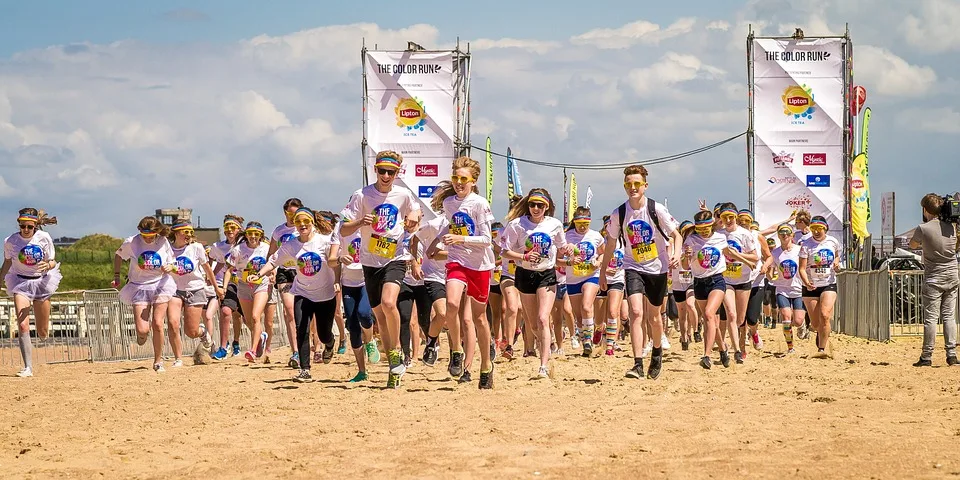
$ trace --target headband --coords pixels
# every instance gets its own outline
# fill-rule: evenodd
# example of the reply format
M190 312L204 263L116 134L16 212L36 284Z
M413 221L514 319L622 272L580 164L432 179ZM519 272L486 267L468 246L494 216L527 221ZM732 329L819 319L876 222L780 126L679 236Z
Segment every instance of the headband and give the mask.
M27 214L23 214L18 217L18 222L21 221L31 221L39 223L39 217L35 215Z
M175 231L193 230L194 227L188 222L181 222L183 223L178 223L174 225L173 224L172 230Z
M729 207L725 208L724 208L720 211L721 216L725 214L731 214L735 216L738 214L737 210Z
M679 225L679 228L681 231L687 228L692 227L695 225L691 222L686 220Z
M741 209L739 212L739 216L746 216L752 219L754 218L752 212L748 209Z
M258 232L262 235L264 232L263 228L255 225L248 225L245 230L244 233L246 234L252 232Z
M698 227L705 226L709 226L713 224L714 223L714 219L712 217L708 217L700 220L696 220L695 222L695 226Z
M151 236L159 234L156 232L149 230L142 229L138 229L141 235Z
M315 221L315 217L312 211L308 208L300 207L293 215L294 219L300 216L307 216L311 221L311 222Z
M583 221L587 221L587 222L591 221L591 217L588 215L581 215L577 216L574 216L573 221L574 222Z
M242 226L239 222L232 218L230 219L225 220L223 225L226 226L230 224L236 225L238 228L242 228Z
M790 225L784 224L780 226L779 226L777 230L778 233L784 232L787 233L794 233L794 229Z
M817 225L817 226L821 226L825 229L828 229L828 225L826 221L818 219L815 219L811 221L810 225L811 227Z
M531 202L539 201L549 206L550 202L547 197L540 193L532 193L528 198L528 203L533 203Z
M377 159L374 167L388 167L395 168L399 170L401 166L401 160L392 157L387 156Z

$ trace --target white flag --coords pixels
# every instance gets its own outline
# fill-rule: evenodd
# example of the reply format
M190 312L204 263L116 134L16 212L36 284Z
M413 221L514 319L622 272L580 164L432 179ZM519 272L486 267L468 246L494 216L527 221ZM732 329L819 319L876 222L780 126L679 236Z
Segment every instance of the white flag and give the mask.
M588 208L590 207L591 201L593 197L592 191L589 185L588 187L585 200L585 207Z

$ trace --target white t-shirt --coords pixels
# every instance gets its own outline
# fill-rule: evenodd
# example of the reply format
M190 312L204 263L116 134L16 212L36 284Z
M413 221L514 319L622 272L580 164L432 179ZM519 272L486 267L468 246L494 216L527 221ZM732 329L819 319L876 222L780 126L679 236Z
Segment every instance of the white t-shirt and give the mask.
M748 253L757 251L756 239L752 232L738 225L732 232L725 229L720 230L726 237L728 246L733 250L742 253ZM726 263L726 269L724 272L724 278L727 283L731 285L739 285L751 282L753 278L754 265L746 264L725 257Z
M751 280L754 287L762 286L765 278L764 276L760 275L760 270L763 262L762 255L762 246L761 242L765 242L758 231L750 231L753 235L756 248L756 252L758 255L758 261L752 271L752 276Z
M811 236L809 239L805 240L800 244L801 248L798 259L807 259L807 275L816 288L824 287L836 283L836 276L833 266L835 260L840 250L840 244L833 236L827 235L823 241L818 241Z
M250 285L259 285L268 279L265 277L260 277L253 283L247 282L247 276L253 274L257 274L262 267L267 263L267 255L269 252L269 243L262 242L255 248L249 247L247 241L242 241L241 243L233 247L227 260L228 264L232 266L239 277L238 282Z
M421 227L415 235L418 239L419 243L418 254L422 262L421 267L424 277L424 281L430 281L440 283L446 283L446 269L444 261L428 258L426 254L430 247L443 230L447 227L448 222L442 215L421 223ZM442 241L441 248L444 248Z
M411 257L411 260L406 262L406 268L404 280L403 279L404 284L411 286L421 286L424 282L413 277L412 270L412 252L410 245L411 240L415 235L405 232L402 242L402 247L405 253ZM423 256L424 252L422 245L418 245L418 255Z
M403 238L405 218L411 213L420 210L419 202L408 189L394 185L388 193L378 191L375 184L371 184L354 193L340 215L347 221L352 221L372 213L375 217L373 225L360 227L361 245L360 260L362 265L380 268L396 260L406 261L410 259L409 254L404 254L400 245Z
M516 272L516 264L514 260L501 259L501 278L514 279ZM505 238L502 231L500 235L496 241L502 250L508 250L504 242Z
M558 248L567 246L562 223L554 217L545 216L540 223L535 224L525 215L511 221L504 229L503 238L503 245L505 249L522 254L536 250L542 255L540 261L535 264L524 260L519 264L522 268L532 271L544 271L555 268Z
M271 241L277 249L278 248L288 241L297 238L298 234L295 226L288 226L285 222L275 228L271 236ZM288 262L279 266L286 269L293 269L297 268L297 263L289 263L293 260L288 260Z
M302 242L296 237L283 243L269 260L275 265L292 263L298 271L289 293L308 299L314 302L321 302L332 300L336 295L334 288L335 278L335 272L331 266L329 257L331 246L339 243L339 239L335 233L325 235L315 231L312 238L306 242Z
M705 239L696 233L689 235L683 244L684 250L687 246L691 247L693 255L689 262L690 268L693 274L694 278L704 278L725 272L726 268L726 262L722 252L728 246L726 236L719 232L715 232L710 237Z
M615 269L616 273L613 275L605 274L608 285L615 283L625 283L625 275L623 267L624 261L624 252L622 248L615 249L610 261L607 266L608 269Z
M812 237L812 232L808 230L806 233L805 233L797 229L794 233L794 244L799 245L804 241Z
M627 201L624 220L625 242L624 268L648 274L658 274L668 272L669 264L661 260L661 255L666 253L668 246L668 238L664 238L653 223L649 215L646 203L642 202L641 208L634 210ZM677 227L677 222L663 204L656 203L655 210L660 226L666 235L672 235ZM619 208L613 210L608 227L608 236L613 239L620 237Z
M801 248L797 245L793 245L789 250L785 251L780 247L775 248L771 253L774 260L774 266L777 270L777 278L771 282L776 288L776 293L784 295L789 298L797 298L801 296L802 292L802 284L798 273L799 269L799 256Z
M341 251L340 255L347 255L351 257L354 263L349 264L345 264L341 266L341 285L348 287L363 287L365 283L362 266L360 262L360 253L361 245L360 232L358 231L347 237L339 237L341 242Z
M574 229L566 232L565 236L567 243L574 245L574 254L572 258L575 263L567 272L567 284L577 284L585 281L590 278L599 278L600 270L595 264L599 262L602 258L604 241L600 233L592 229L581 235Z
M209 262L207 255L203 246L197 242L192 242L179 249L171 247L175 260L178 269L172 274L178 291L194 291L206 288L205 272L203 265Z
M462 201L455 196L447 197L443 203L443 209L444 217L449 221L449 232L454 235L473 236L481 236L491 240L491 223L495 220L490 207L486 199L475 193L471 192ZM492 270L495 266L495 258L491 242L485 245L463 243L448 246L448 261L459 264L466 268L479 271L485 271Z
M175 257L168 240L164 237L156 237L152 243L147 244L139 234L125 239L116 253L124 260L130 260L128 271L128 282L141 285L157 283L166 274L163 270L163 266L175 263Z
M234 246L225 240L221 240L212 245L210 251L209 258L217 264L224 265L218 272L215 266L214 267L218 284L222 285L222 281L224 276L225 271L229 266L227 260L233 247Z
M9 273L17 275L32 277L39 276L38 265L43 262L55 259L55 249L52 238L48 233L40 230L35 230L34 235L28 240L23 238L19 233L15 233L6 238L4 244L4 259L12 261Z

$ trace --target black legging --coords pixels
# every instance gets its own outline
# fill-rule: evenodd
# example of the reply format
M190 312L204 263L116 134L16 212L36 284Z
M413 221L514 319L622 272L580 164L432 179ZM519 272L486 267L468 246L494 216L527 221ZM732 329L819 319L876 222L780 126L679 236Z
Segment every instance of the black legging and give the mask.
M400 341L402 350L405 358L410 358L412 354L411 332L410 323L412 315L412 308L414 303L415 297L412 287L403 283L400 290L397 301L397 305L400 317Z
M321 342L328 348L334 343L334 337L332 327L334 320L336 305L336 298L321 302L314 302L304 297L297 295L294 301L294 313L295 317L297 342L299 351L300 369L309 370L311 358L310 349L310 334L309 327L311 319L315 318L317 334Z
M412 287L415 302L417 307L418 319L418 323L422 332L425 337L427 336L430 328L432 308L432 303L426 286L422 285Z

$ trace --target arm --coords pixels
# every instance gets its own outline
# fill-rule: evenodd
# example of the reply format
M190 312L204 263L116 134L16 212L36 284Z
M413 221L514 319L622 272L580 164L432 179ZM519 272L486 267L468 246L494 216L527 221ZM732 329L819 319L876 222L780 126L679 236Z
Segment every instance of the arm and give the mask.
M9 270L12 265L12 259L5 259L0 267L0 284L4 283L4 279Z
M341 275L342 271L340 262L328 262L333 270L335 279L334 288L335 292L340 292L341 288ZM334 243L331 243L327 258L330 259L339 257L340 246L338 242Z
M209 263L203 263L202 267L204 270L206 279L208 283L214 287L216 295L218 299L222 300L224 296L224 291L221 286L217 285L214 272Z
M922 234L919 225L914 231L913 235L909 243L909 247L914 250L922 248Z
M678 229L674 229L671 235L671 249L672 251L670 256L671 262L671 266L676 266L680 264L680 258L682 254L682 249L683 239Z
M799 264L798 271L801 281L804 286L810 290L814 288L813 284L809 277L807 273L808 259L805 257L801 257L799 260Z
M113 277L112 286L117 289L120 285L122 262L123 264L123 258L117 253L114 258Z
M439 237L434 240L433 244L429 247L426 253L429 258L436 260L446 260L448 256L448 253L443 246L442 248L443 243Z
M418 281L423 279L423 275L421 266L422 260L419 255L419 247L420 241L418 236L414 235L410 240L410 246L409 246L412 259L410 263L411 267L411 275Z
M604 252L601 261L601 265L609 266L616 248L616 240L608 238L604 245ZM607 282L606 275L601 275L599 279L600 287L601 290L606 290L607 286ZM608 267L607 272L612 275L615 271L611 273Z
M692 248L686 245L682 247L683 251L681 255L681 265L684 270L690 270L690 261L692 258Z

